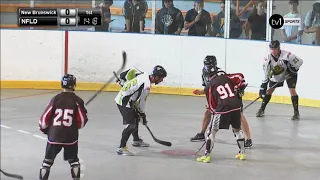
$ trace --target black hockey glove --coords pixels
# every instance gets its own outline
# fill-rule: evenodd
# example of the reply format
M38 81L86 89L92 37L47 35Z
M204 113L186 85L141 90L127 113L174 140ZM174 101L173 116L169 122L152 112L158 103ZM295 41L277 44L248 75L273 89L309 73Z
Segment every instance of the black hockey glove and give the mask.
M267 88L268 83L262 83L260 87L259 95L262 100L266 94Z
M236 93L239 99L240 98L245 95L244 94L245 88L246 88L248 84L243 85L245 86L236 89Z
M146 117L143 117L142 120L143 120L142 123L143 125L147 125L148 120L147 122Z

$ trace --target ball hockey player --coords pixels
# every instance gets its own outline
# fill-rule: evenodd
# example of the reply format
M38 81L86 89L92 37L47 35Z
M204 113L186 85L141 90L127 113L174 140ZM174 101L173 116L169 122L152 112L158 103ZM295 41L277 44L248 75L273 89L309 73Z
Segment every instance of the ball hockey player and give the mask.
M127 149L127 142L131 134L133 135L135 141L141 141L137 133L139 120L142 118L144 126L147 122L146 119L146 115L144 110L147 97L150 92L151 84L160 84L167 75L166 70L162 66L158 65L154 67L154 69L150 75L146 74L141 74L130 80L125 83L115 98L115 101L123 118L124 129L122 133L122 137L120 143L120 145L117 150L117 155L134 155Z
M239 73L235 73L233 74L227 74L228 77L232 79L233 83L238 84L238 83L242 83L241 89L237 89L237 94L241 101L241 124L246 135L247 135L247 139L245 142L245 146L246 148L250 148L253 146L251 136L250 129L247 121L242 111L242 97L244 94L244 89L245 89L247 85L244 78L243 74ZM209 124L212 115L208 107L206 109L202 123L202 127L201 132L196 134L195 136L190 139L192 142L201 141L205 140L205 132ZM204 63L204 67L214 66L212 67L217 66L217 61L215 56L209 56L209 55L205 58ZM203 68L202 75L202 84L204 87L208 84L209 80L205 68ZM195 89L194 94L200 95L205 94L203 90L196 90ZM218 69L218 73L224 73L226 72L220 71ZM243 82L237 82L238 80ZM233 78L236 77L238 78Z
M207 67L205 66L208 75L210 79L209 83L204 89L206 96L209 108L213 115L213 117L210 124L208 136L206 138L206 150L204 156L197 158L197 162L204 162L208 163L212 160L210 155L211 151L214 146L215 136L219 129L229 129L230 124L233 128L233 132L237 140L237 143L240 149L239 153L235 157L241 160L245 160L246 157L245 152L244 142L245 140L244 135L241 129L241 100L237 97L236 92L236 88L241 87L242 82L243 81L239 80L240 83L235 85L234 84L227 74L222 73L218 73L218 66L211 66Z
M285 84L283 81L288 74L290 78L286 80L291 96L292 103L294 111L294 114L291 119L294 120L299 120L300 116L298 108L298 96L296 91L297 75L299 69L303 63L303 60L299 58L290 52L285 50L280 49L280 42L277 40L270 42L269 46L270 50L270 54L265 59L263 66L264 74L264 78L261 85L259 95L263 100L261 106L256 115L258 117L264 116L264 112L267 105L271 98L272 94L277 87L281 87ZM270 90L267 91L268 82L269 83ZM270 88L275 85L277 85L274 88ZM279 83L278 85L275 84Z
M120 79L117 80L117 83L122 87L123 87L125 83L133 79L139 75L143 74L144 73L136 68L131 68L121 73L119 77ZM138 127L136 131L132 133L133 139L133 143L131 144L135 147L148 147L151 145L143 141L139 136L138 130L139 132L139 115L140 114L136 113L136 117L138 118L137 125ZM136 108L135 110L134 108L134 112L137 112ZM139 103L138 101L137 103ZM135 109L135 106L134 107Z
M40 180L47 180L49 176L51 166L53 165L56 157L63 147L64 151L64 160L68 161L70 165L71 169L71 175L74 180L80 180L80 165L78 155L78 138L79 134L78 130L84 127L88 120L87 115L87 111L84 105L84 101L74 93L76 85L76 77L70 74L63 75L61 82L62 92L52 98L49 104L45 110L39 122L39 127L42 132L48 136L45 157L42 164L39 175Z

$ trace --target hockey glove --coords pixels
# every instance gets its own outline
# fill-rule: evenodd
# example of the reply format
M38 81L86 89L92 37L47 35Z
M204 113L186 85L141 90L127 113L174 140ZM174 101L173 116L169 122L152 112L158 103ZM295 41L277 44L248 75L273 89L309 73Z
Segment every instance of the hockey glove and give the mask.
M143 125L147 125L148 120L147 122L146 117L143 117L142 120L143 120L142 123Z
M267 88L268 83L262 83L260 87L259 95L262 100L266 94Z
M236 89L236 93L238 96L238 98L242 98L240 97L244 96L244 91L248 84L246 84L241 87L236 88L235 91Z

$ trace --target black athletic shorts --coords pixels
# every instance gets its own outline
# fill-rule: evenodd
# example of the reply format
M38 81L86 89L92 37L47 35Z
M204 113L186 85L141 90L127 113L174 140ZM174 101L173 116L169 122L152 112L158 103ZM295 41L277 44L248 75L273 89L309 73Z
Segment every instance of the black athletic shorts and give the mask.
M230 125L233 127L231 128L240 129L241 125L241 117L240 110L236 110L238 111L233 111L229 113L223 114L215 114L212 119L211 124L211 129L229 129Z
M60 145L47 143L45 157L45 159L49 159L54 160L56 157L60 152L63 147L64 151L64 160L66 161L70 160L79 161L78 156L78 143L76 143L72 145Z
M286 81L288 88L296 88L297 78L297 74L294 74L296 75L292 76L288 79ZM274 82L270 81L269 84L269 88L275 85L277 82ZM284 84L284 82L282 82L277 85L274 87L282 87Z
M121 106L117 104L119 110L123 118L123 125L132 124L137 124L137 115L134 110L133 108L129 108L127 107Z

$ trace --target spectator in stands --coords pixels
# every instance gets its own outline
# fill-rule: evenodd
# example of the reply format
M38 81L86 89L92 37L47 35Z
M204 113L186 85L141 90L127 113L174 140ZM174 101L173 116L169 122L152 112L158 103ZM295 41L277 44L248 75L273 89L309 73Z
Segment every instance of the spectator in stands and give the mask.
M143 30L144 32L145 25L145 21L146 15L148 11L148 5L146 1L147 0L140 0L140 2L144 4L145 8L144 18L143 25ZM127 2L128 4L128 1L133 1L131 0L125 0L124 5L124 7ZM125 25L125 31L126 29L126 23ZM124 13L123 14L125 17Z
M144 31L144 25L146 12L147 6L146 8L146 3L142 0L126 0L124 4L123 10L123 14L125 17L126 24L125 26L126 32L132 32L139 33Z
M298 10L299 0L289 0L290 12L283 17L286 18L299 18L301 19L300 24L299 26L288 26L286 25L282 27L281 28L280 30L282 38L283 38L283 42L289 42L294 43L301 44L301 37L303 33L304 27L304 23L302 15L300 14Z
M220 4L220 6L222 10L214 17L213 16L212 31L212 36L221 37L223 37L224 36L225 26L224 27L225 23L225 0L222 0ZM240 20L233 9L230 9L230 33L229 38L236 39L234 38L239 38L239 37L242 33L241 21Z
M308 33L314 33L314 35L313 39L314 39L312 43L314 45L320 45L320 2L317 2L313 4L313 10L307 13L305 20L305 32Z
M179 9L174 7L173 4L173 0L164 0L164 7L159 10L156 15L155 30L157 34L171 34L180 35L181 32L183 27L184 27L184 18L180 10Z
M185 29L188 30L188 35L191 36L209 36L211 33L211 20L210 13L204 9L204 1L202 0L195 0L194 4L194 8L190 9L186 14L185 21Z
M245 27L246 31L246 37L247 39L260 40L266 40L266 30L267 20L267 16L265 12L265 2L260 0L255 4L252 14L249 17Z
M101 27L97 27L96 26L95 31L109 31L109 24L114 20L111 20L110 6L113 4L113 0L105 0L97 7L102 8L103 18L102 16L103 24Z

